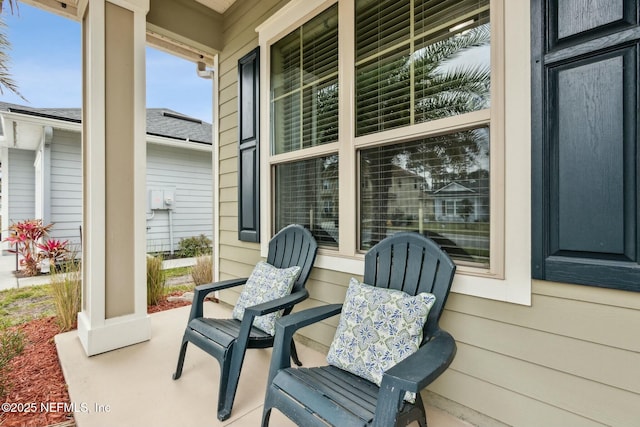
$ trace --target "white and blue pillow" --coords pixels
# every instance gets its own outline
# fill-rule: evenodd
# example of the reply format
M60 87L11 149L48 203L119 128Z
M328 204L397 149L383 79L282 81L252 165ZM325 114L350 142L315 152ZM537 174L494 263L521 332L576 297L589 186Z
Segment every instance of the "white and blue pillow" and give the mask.
M402 291L375 287L359 282L356 278L351 278L337 329L327 357L328 363L366 379L380 386L384 372L417 351L423 339L423 329L429 312L435 301L435 296L427 292L412 296ZM411 402L415 401L415 394L407 393L405 399Z
M245 308L280 298L290 294L293 286L300 273L301 267L295 266L281 269L273 266L263 261L259 261L246 282L232 313L233 319L242 320L244 314ZM271 335L275 335L275 320L282 316L282 310L280 311L256 317L252 325Z

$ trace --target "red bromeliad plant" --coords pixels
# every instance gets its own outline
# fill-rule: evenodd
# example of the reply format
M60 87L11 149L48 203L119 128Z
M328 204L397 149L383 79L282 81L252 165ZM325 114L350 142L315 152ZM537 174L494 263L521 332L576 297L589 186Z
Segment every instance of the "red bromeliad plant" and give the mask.
M66 246L69 241L61 242L55 239L41 243L38 242L49 234L49 230L53 227L53 223L44 225L41 219L31 219L13 223L9 228L11 235L3 240L15 247L8 252L20 254L21 256L20 265L24 267L24 275L31 276L38 274L39 262L48 257L52 263L63 259L68 252Z
M52 268L53 268L56 262L60 262L64 261L67 257L69 253L68 245L69 241L68 240L62 241L55 239L50 239L41 244L37 244L37 248L39 248L44 258L48 258Z

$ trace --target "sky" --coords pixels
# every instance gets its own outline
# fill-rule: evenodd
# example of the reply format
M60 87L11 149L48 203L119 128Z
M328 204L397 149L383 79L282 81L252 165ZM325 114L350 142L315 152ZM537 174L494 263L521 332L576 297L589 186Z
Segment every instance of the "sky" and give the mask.
M82 93L81 72L81 28L80 23L19 2L19 9L12 14L7 6L3 8L2 16L6 26L5 31L12 48L8 51L9 61L9 71L20 92L28 100L26 101L6 90L0 96L0 101L38 108L81 108ZM146 103L148 108L168 108L185 115L197 118L210 123L212 119L212 81L197 77L196 64L147 46L146 62L147 72L147 98Z

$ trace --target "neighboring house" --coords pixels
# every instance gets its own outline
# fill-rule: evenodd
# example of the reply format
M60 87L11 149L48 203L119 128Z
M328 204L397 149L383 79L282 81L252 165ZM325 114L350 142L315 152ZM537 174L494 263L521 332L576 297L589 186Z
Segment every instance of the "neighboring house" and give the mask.
M55 223L50 237L69 241L79 251L81 242L82 209L81 110L77 108L34 108L0 102L0 157L3 171L1 213L4 230L13 222L33 218L42 218L45 223ZM147 251L168 253L177 251L180 239L203 234L212 239L213 214L212 189L211 124L165 109L147 109Z
M436 221L468 222L489 221L489 200L488 187L475 185L476 189L473 189L458 182L451 182L433 192L434 208ZM466 184L471 185L478 184L477 180Z
M87 121L82 146L98 150L86 154L84 221L98 223L105 218L128 228L89 228L83 255L95 269L83 269L86 291L77 334L88 356L150 339L151 331L145 303L144 258L138 255L145 239L136 204L111 192L98 200L91 198L125 175L132 184L126 190L143 193L134 165L126 163L121 170L92 168L104 164L101 155L142 157L130 141L144 139L140 124L144 115L144 69L129 64L143 64L145 40L200 63L197 72L215 66L213 151L215 272L217 279L248 277L257 261L266 257L268 239L290 220L312 225L321 247L309 281L307 307L343 301L350 277L362 275L365 248L388 233L389 211L363 208L362 183L380 178L380 186L371 188L387 201L390 184L380 167L390 163L430 178L432 192L454 182L476 192L467 179L486 175L490 202L481 222L445 223L447 238L456 238L473 260L454 255L459 268L440 324L457 339L457 355L450 368L429 387L428 402L460 414L479 425L548 426L637 426L640 419L640 311L639 96L640 4L634 0L585 1L571 0L470 0L448 1L390 0L330 0L90 1L70 1L60 8L48 0L34 2L83 22L83 45L90 48L83 61ZM299 331L318 348L328 348L334 336L337 318ZM444 47L433 43L454 38L473 46L442 62ZM452 86L447 72L461 68L467 60L472 66L464 85ZM234 304L239 292L221 291L220 302ZM473 245L478 238L490 244L480 256ZM112 137L120 131L129 136L124 145Z

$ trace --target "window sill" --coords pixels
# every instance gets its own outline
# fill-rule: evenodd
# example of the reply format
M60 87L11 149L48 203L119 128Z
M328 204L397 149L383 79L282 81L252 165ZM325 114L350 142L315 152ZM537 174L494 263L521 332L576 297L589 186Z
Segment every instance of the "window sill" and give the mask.
M457 271L452 288L452 292L476 297L524 305L531 305L531 278L526 274L513 274L514 278L507 280L490 273L486 270L464 266L460 266ZM327 252L318 254L314 267L353 275L362 276L364 268L364 255L354 256L356 257L338 256Z

